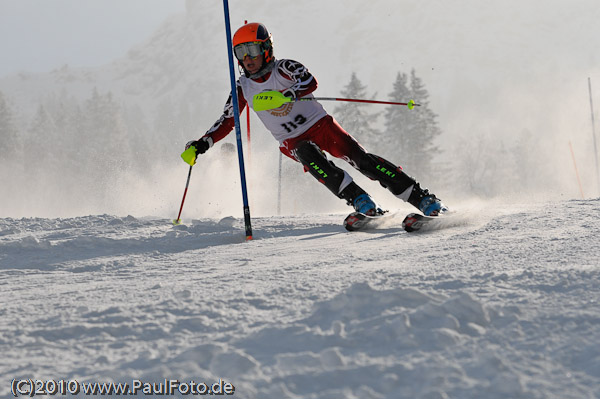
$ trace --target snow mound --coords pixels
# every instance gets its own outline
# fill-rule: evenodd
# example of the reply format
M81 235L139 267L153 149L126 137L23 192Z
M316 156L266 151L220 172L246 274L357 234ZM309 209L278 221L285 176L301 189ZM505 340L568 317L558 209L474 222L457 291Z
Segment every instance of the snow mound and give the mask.
M502 394L526 394L523 384L504 386L505 381L519 381L520 373L511 367L504 367L495 355L479 359L477 367L461 364L455 353L466 346L475 346L488 329L516 321L515 310L489 308L467 293L450 298L409 288L376 290L364 283L356 283L330 300L316 303L310 316L289 325L264 329L234 343L267 367L272 378L290 389L299 397L311 397L318 391L324 397L359 397L370 392L369 397L431 397L439 391L431 390L431 382L444 385L451 390L467 388L462 386L465 380L469 380L473 393L484 389ZM490 384L488 378L492 373L498 384ZM473 373L473 370L487 369L487 373Z
M235 385L235 397L299 399L344 398L468 398L597 398L600 392L600 314L597 301L600 295L598 199L500 207L496 213L466 225L415 235L393 226L367 232L347 233L340 224L345 214L253 218L254 240L246 243L240 219L198 220L176 227L167 219L96 215L67 219L0 219L0 314L4 323L0 324L0 379L75 379L81 382L131 381L137 379L150 383L173 379L212 383L222 380ZM0 386L0 396L9 396L8 386Z

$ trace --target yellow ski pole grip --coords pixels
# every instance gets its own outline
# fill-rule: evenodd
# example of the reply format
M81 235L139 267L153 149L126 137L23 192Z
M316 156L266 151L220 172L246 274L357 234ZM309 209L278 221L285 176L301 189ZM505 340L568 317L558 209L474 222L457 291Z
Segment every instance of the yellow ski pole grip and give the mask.
M181 157L184 161L185 162L191 166L193 166L196 162L196 149L194 146L190 146L189 148L184 151L181 155Z

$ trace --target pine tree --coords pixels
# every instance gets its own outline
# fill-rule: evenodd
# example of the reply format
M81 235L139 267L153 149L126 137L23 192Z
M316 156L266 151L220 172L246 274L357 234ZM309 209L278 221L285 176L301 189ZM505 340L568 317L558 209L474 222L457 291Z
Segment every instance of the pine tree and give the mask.
M86 102L85 115L87 121L85 134L89 141L90 145L90 151L104 160L124 160L130 152L128 148L129 145L119 105L114 102L111 92L104 95L99 94L95 88L92 93L92 97Z
M26 141L25 150L25 154L35 154L36 164L40 164L47 168L47 162L49 158L48 154L53 152L54 142L52 139L55 134L55 126L51 116L49 114L43 105L39 105L36 113L34 116L28 131L29 135Z
M176 112L176 108L169 97L161 102L155 111L153 123L154 136L153 141L156 145L155 149L161 158L166 157L165 151L169 149L174 137L178 137L178 130L177 123L175 119Z
M415 142L418 147L419 156L415 160L415 167L422 173L426 175L431 175L433 168L432 162L436 155L440 154L440 150L436 143L437 137L442 134L436 120L437 116L429 107L429 94L420 78L416 74L414 68L411 72L411 90L412 98L416 100L420 105L414 115L416 122L417 129L413 132L415 136Z
M13 112L1 91L0 93L0 159L6 160L15 156L18 150L18 144L17 142L18 132Z
M381 155L394 159L398 159L405 167L414 164L412 148L413 146L412 137L408 132L414 130L416 122L413 113L405 107L391 106L386 109L384 116L384 124L385 128L382 141L386 145L382 148ZM393 85L393 90L389 95L390 101L397 102L405 102L413 97L407 85L408 80L407 75L399 72Z
M77 148L80 168L86 173L88 179L85 183L89 185L88 189L95 193L94 198L101 203L109 196L114 185L116 177L129 168L132 161L126 132L122 121L120 108L113 99L111 93L102 95L94 88L91 98L87 100L83 109L84 125L81 135L84 140L82 144Z
M345 130L355 137L368 148L376 147L379 136L378 131L373 126L379 115L378 113L370 113L367 111L368 105L346 102L334 108L334 114L336 119ZM345 97L349 98L362 99L367 97L366 88L357 77L355 73L352 73L350 81L341 93Z
M145 116L143 111L137 104L136 106L128 107L123 110L123 121L128 135L129 147L131 150L131 158L134 160L132 168L139 173L143 173L154 164L157 158L156 144L151 135L151 130L145 122Z
M399 72L393 86L393 90L389 95L390 100L396 102L406 102L413 98L420 106L410 110L405 107L391 106L385 111L385 130L384 135L386 148L382 155L398 159L408 174L419 174L419 176L433 176L433 161L436 155L440 152L439 148L435 145L436 139L441 133L436 120L437 116L429 107L428 99L429 95L422 82L413 69L410 76L410 83L407 75Z
M46 146L45 151L50 158L50 162L55 168L55 174L65 181L74 181L86 178L88 172L85 168L87 160L87 148L89 140L85 133L84 117L79 101L69 96L64 89L60 94L52 97L44 103L44 107L52 121L51 130L47 131L44 142Z

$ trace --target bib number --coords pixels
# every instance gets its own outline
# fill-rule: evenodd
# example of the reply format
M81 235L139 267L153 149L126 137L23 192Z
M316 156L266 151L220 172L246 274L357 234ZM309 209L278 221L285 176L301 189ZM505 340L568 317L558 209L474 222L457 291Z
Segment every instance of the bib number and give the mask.
M291 133L302 124L306 123L307 120L303 115L299 114L294 118L294 122L288 122L280 124L285 128L288 133Z

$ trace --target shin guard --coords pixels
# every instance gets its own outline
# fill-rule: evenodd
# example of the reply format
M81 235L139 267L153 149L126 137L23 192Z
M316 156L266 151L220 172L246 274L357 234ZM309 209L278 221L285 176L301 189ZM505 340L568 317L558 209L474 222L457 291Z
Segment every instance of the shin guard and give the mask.
M359 168L362 173L368 177L379 182L382 186L390 191L397 197L409 203L418 208L421 201L425 196L429 195L429 191L420 187L420 185L415 179L403 172L401 167L397 167L390 162L380 157L373 154L366 153L361 158Z
M309 173L322 183L333 193L338 197L343 198L341 194L346 187L353 183L352 178L345 171L338 167L332 162L328 160L318 146L311 142L306 141L299 144L293 152L294 156L302 163Z
M359 170L366 176L373 180L377 181L385 188L392 192L395 196L400 196L406 192L410 187L418 183L414 179L403 172L401 168L382 158L373 154L365 153L360 160Z

